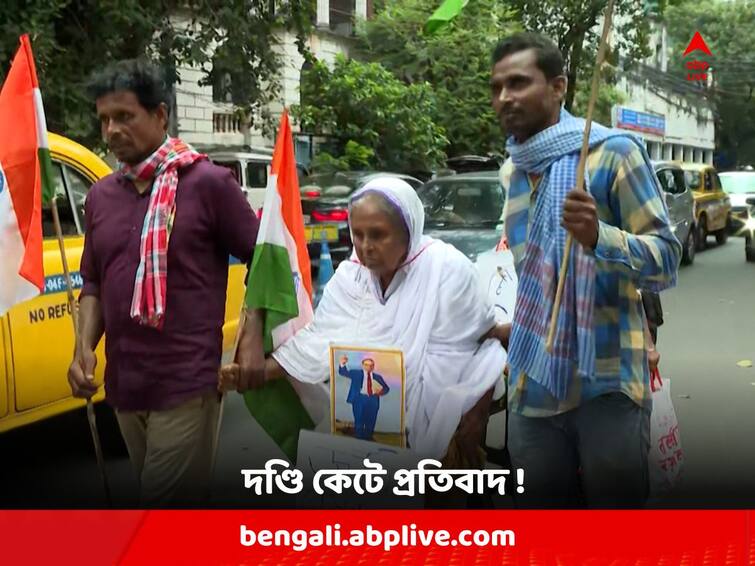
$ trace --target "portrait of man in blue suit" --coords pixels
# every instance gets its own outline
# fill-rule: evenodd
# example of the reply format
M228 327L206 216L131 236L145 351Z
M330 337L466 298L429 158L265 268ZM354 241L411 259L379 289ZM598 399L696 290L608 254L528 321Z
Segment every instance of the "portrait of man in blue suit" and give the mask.
M359 439L372 440L380 405L380 397L389 393L390 389L382 376L374 372L376 362L369 358L363 360L361 369L349 370L347 366L349 360L348 356L344 355L340 358L339 375L350 379L351 383L346 400L352 407L354 417L355 437Z

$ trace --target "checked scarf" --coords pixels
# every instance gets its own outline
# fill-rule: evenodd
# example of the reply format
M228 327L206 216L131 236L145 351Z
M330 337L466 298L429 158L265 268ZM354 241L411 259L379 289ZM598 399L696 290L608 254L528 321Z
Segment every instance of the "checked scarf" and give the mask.
M552 352L546 352L547 335L558 283L559 270L564 253L567 234L561 223L566 195L575 186L585 121L562 110L559 122L520 144L510 137L506 145L515 167L509 190L509 200L531 191L528 174L541 175L532 212L526 209L511 215L507 220L506 231L511 248L524 244L524 252L517 268L519 283L508 361L516 371L521 371L548 390L557 399L564 400L575 366L579 376L590 379L594 376L596 355L593 319L595 296L596 258L576 242L570 256ZM591 149L612 137L626 135L641 145L632 135L593 123L589 143ZM585 174L586 189L590 191L589 175Z
M140 261L136 274L134 291L129 315L140 324L158 329L162 329L165 313L167 281L167 250L176 210L176 193L178 185L178 169L208 157L199 153L180 139L167 137L165 141L152 155L139 164L132 166L120 163L120 171L128 179L134 181L149 181L154 179L148 209L145 215L140 244Z

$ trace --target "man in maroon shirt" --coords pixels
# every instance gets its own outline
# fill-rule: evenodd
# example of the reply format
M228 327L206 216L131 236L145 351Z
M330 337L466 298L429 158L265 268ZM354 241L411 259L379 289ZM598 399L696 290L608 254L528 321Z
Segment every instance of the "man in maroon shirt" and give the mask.
M259 223L230 171L216 166L179 140L167 137L169 93L156 67L134 60L116 63L94 78L90 86L104 138L119 161L119 170L92 186L86 201L86 235L80 271L84 282L80 297L80 342L67 376L74 396L89 398L97 391L92 377L97 362L94 351L104 332L106 339L106 400L115 408L119 425L140 481L140 500L145 506L200 502L208 493L215 430L220 410L216 386L222 351L222 336L230 256L246 264L250 263ZM260 322L252 312L245 327L255 339L242 341L237 359L244 382L259 381L264 360Z

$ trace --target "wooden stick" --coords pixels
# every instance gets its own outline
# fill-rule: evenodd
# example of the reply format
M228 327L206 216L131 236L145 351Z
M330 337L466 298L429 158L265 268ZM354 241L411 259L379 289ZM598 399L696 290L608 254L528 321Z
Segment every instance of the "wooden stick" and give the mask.
M611 25L614 6L614 0L609 0L604 16L604 20L594 73L592 79L591 90L585 122L585 126L577 171L576 188L585 188L584 183L586 163L589 151L589 140L595 103L597 98L601 69L604 62L607 48L608 37ZM572 233L568 233L564 252L559 273L557 291L550 319L550 324L546 344L546 352L552 353L558 317L560 310L573 240Z
M211 480L214 475L217 454L222 424L224 408L226 397L226 393L224 390L221 395L218 420L215 432L211 458ZM241 309L239 316L238 326L232 350L232 362L236 362L237 353L241 335L246 321L246 309L244 304Z
M74 296L72 283L58 211L56 200L53 196L51 208L55 230L59 246L66 285L68 302L71 313L74 330L76 352L81 352L81 339L79 329L78 306ZM92 399L88 398L86 404L86 412L98 467L108 508L113 507L100 439Z

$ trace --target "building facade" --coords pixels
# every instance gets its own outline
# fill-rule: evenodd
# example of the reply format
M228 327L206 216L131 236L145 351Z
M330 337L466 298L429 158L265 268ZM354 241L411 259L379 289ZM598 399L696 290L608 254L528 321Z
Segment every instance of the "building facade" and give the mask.
M234 113L233 103L220 99L211 85L199 85L204 73L198 69L185 67L180 69L181 83L176 86L176 107L177 129L180 136L188 142L206 151L220 148L250 146L256 148L270 148L275 140L264 136L260 129L253 125L247 130ZM333 62L338 54L347 55L354 42L355 23L360 18L367 18L371 13L371 0L317 0L316 26L308 41L309 49L317 59L327 62ZM275 115L281 114L284 104L289 107L300 102L299 91L302 70L305 62L296 45L296 35L282 30L278 37L278 48L282 63L281 103L272 104L270 111ZM310 136L298 134L294 123L296 150L298 159L306 164L312 156L312 140Z
M626 96L626 101L613 109L613 126L629 130L644 137L651 158L655 160L670 160L703 163L712 163L715 146L715 125L712 107L703 94L702 85L688 81L681 55L670 53L665 26L657 27L652 35L650 43L653 54L645 61L625 69L620 65L618 87Z

